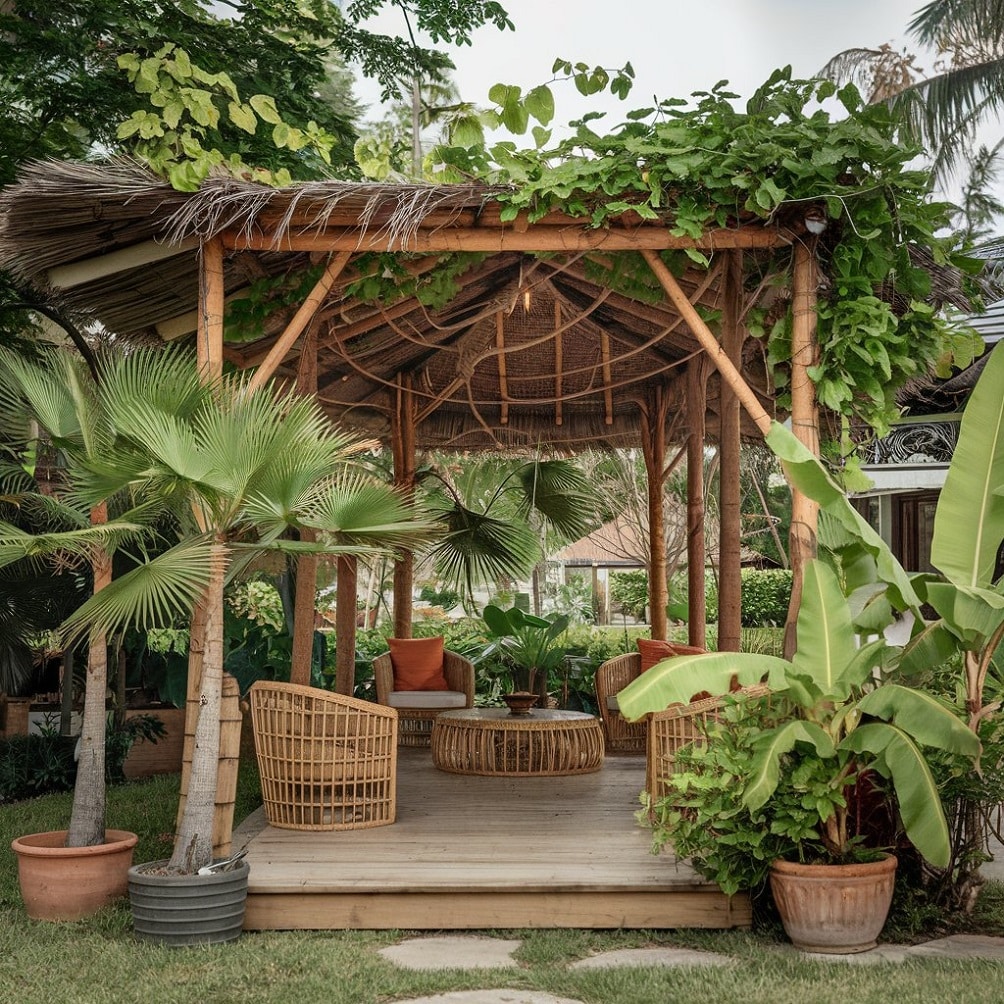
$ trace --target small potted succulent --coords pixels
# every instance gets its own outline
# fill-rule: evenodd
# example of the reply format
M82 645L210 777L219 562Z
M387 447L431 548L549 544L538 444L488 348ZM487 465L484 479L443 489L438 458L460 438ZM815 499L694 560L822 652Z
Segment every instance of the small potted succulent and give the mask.
M770 696L761 702L737 702L709 732L708 742L681 751L673 772L665 779L668 795L655 806L656 843L672 842L678 856L692 858L696 869L730 893L762 884L768 879L789 937L805 950L835 953L859 952L874 947L890 905L897 858L856 830L854 807L867 786L888 781L905 836L930 863L944 868L950 856L949 834L942 805L924 750L939 750L976 760L981 750L977 738L959 717L931 694L896 682L895 666L900 650L881 637L862 644L835 571L817 559L807 565L797 624L798 646L792 661L749 653L716 653L669 658L641 676L617 695L622 714L633 720L677 702L686 704L697 691L725 695L736 686L768 682Z

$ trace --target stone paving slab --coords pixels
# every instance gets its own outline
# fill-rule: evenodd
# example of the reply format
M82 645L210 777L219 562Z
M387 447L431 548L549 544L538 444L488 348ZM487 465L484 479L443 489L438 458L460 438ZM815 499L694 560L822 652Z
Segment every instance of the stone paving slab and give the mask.
M627 966L644 966L669 967L694 966L698 967L719 966L734 964L736 960L730 957L714 953L683 948L658 947L654 948L627 949L604 952L572 963L569 968L573 970L608 968Z
M961 934L938 939L907 948L907 955L912 958L930 958L983 959L1004 960L1004 938L990 936Z
M457 991L439 995L414 998L398 1002L398 1004L584 1004L580 1001L552 995L538 991L509 989L494 989L492 990Z
M511 955L523 943L519 940L508 940L470 936L436 936L434 937L412 938L392 946L379 950L378 954L397 965L410 970L471 969L514 967L520 965Z

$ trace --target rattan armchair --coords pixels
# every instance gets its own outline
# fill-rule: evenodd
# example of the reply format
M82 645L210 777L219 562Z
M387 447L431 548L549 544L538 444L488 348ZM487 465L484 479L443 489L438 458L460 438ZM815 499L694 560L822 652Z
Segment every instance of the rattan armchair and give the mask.
M685 705L679 704L649 715L647 719L646 752L646 788L653 804L667 793L666 779L677 770L676 755L684 744L705 742L704 727L710 722L719 722L722 709L729 699L756 699L766 696L769 692L767 685L759 684L738 689L728 696L709 697Z
M375 827L395 822L398 712L366 701L306 686L258 680L250 689L251 715L266 818L271 826L302 830L342 830Z
M595 691L608 752L644 753L646 746L646 721L629 722L620 713L615 695L641 674L641 655L635 651L607 660L598 667L595 676Z
M372 662L377 704L395 708L399 717L399 744L408 747L429 747L433 722L440 712L474 707L475 679L473 664L467 659L449 650L443 650L443 671L449 690L395 691L393 666L389 652L376 657Z

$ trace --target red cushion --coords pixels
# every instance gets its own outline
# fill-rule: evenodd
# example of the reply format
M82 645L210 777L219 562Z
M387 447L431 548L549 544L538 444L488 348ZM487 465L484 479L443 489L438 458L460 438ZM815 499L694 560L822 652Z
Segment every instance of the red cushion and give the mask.
M395 691L415 691L446 690L450 689L443 672L444 636L428 638L402 639L388 639L393 670Z
M643 672L651 668L658 663L670 657L685 655L705 654L706 650L701 648L658 640L653 640L638 638L637 643L638 650L641 656L641 671Z

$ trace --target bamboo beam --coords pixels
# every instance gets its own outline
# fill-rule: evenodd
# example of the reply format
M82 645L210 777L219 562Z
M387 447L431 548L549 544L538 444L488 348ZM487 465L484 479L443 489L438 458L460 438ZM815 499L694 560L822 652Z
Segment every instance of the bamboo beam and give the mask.
M792 297L791 421L793 434L815 455L819 455L818 409L815 387L807 371L818 362L818 345L816 339L816 306L818 278L815 251L815 240L796 244L793 250ZM791 601L786 622L784 650L789 659L795 650L795 622L801 599L805 563L816 556L818 504L792 487L792 515L789 544L793 583Z
M101 255L49 269L46 274L47 284L55 289L69 289L125 271L161 261L196 250L201 242L198 237L190 237L174 245L163 240L148 240Z
M296 573L290 682L305 686L310 685L313 648L318 558L315 554L301 554L296 559ZM310 323L305 337L297 375L296 392L304 396L317 394L317 360L318 324L316 319ZM299 533L300 541L315 543L317 537L316 531L310 528L302 528Z
M737 368L729 359L724 349L698 313L658 254L648 250L642 250L643 256L667 294L705 351L708 359L722 376L723 382L731 388L754 422L765 436L770 430L772 419L760 403L754 391L746 382Z
M606 250L615 251L663 250L692 248L710 252L730 248L770 248L790 245L790 235L774 229L712 229L697 238L673 236L666 227L656 226L627 229L592 229L581 225L547 226L536 224L524 232L504 228L446 229L422 229L411 235L394 236L377 227L362 232L356 227L330 228L322 232L303 232L290 229L280 236L227 231L222 235L226 248L240 251L353 252L403 251L417 253L450 251L493 252L516 251L526 252Z
M718 645L719 651L739 651L741 622L741 558L740 447L740 403L733 390L725 381L721 381L719 439L719 488L720 510L719 541L719 588ZM726 253L728 260L724 277L722 332L722 345L730 362L738 369L741 364L741 353L745 333L741 324L743 289L742 252L734 250Z
M508 422L508 415L509 407L505 349L504 328L504 318L501 311L497 311L495 316L496 322L496 347L498 351L498 362L500 405L500 423L505 426Z
M705 358L695 357L689 362L687 370L687 403L688 425L687 452L687 543L688 565L688 640L691 645L704 648L707 644L706 635L707 624L705 600L706 586L705 504L704 491L704 450L706 434L705 422L707 406L707 364Z
M607 330L601 330L600 339L604 403L604 420L606 425L610 426L614 423L613 405L610 339Z
M392 421L392 444L395 484L409 499L414 495L416 472L415 466L416 432L415 404L411 375L398 375ZM411 552L407 552L395 561L393 583L393 610L394 638L410 638L412 634L412 599L414 572L414 559Z
M332 258L313 288L301 305L287 327L279 337L249 382L248 389L253 392L271 378L291 347L322 305L335 280L347 264L351 256L349 252L342 252Z
M669 397L661 385L653 389L641 410L642 449L647 476L647 501L650 543L648 572L651 637L657 640L666 640L668 635L668 594L663 483L666 465L666 443L665 428Z
M224 304L225 298L223 260L223 244L217 237L202 244L200 259L199 278L199 320L197 332L197 357L200 368L208 381L218 381L222 375L223 353Z
M355 681L355 644L357 624L356 619L358 561L354 555L339 555L336 560L336 619L335 624L336 646L336 658L335 691L352 697Z
M555 423L558 427L563 424L563 403L562 399L563 379L563 334L561 330L561 305L559 300L555 298L554 305L555 343L554 347L555 357Z

